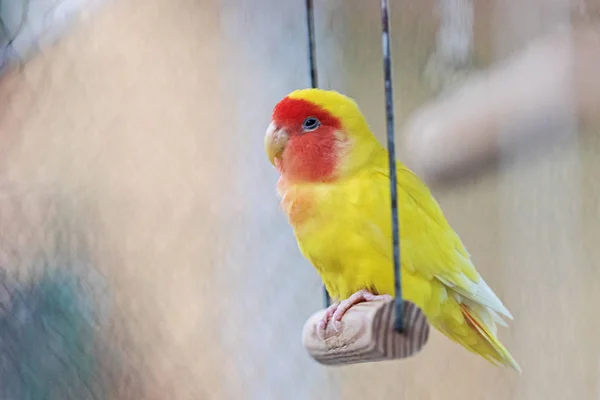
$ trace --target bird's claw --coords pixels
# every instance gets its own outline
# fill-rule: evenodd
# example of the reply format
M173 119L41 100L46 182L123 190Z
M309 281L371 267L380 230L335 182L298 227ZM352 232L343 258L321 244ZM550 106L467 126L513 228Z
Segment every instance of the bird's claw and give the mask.
M337 302L329 306L326 310L317 328L317 335L320 339L325 340L327 327L331 323L333 328L337 333L342 329L342 323L341 321L345 313L353 306L362 302L381 301L386 301L392 299L392 296L388 295L376 295L366 290L360 290L341 302Z
M339 302L335 302L328 307L325 311L325 313L321 319L317 328L317 334L320 339L325 340L326 336L326 330L329 323L332 317L340 304ZM339 323L332 326L337 332L341 326L341 324L338 328Z

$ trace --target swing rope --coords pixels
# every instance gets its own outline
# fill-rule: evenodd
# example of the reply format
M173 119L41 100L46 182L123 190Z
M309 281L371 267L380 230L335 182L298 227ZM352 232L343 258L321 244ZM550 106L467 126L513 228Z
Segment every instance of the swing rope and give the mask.
M403 305L401 279L400 246L400 232L399 223L395 148L394 114L390 40L389 7L388 0L381 0L382 36L382 42L386 108L387 144L389 168L391 199L392 223L392 236L395 296L395 311L396 315L395 324L395 330L399 333L404 332L403 319L404 308Z

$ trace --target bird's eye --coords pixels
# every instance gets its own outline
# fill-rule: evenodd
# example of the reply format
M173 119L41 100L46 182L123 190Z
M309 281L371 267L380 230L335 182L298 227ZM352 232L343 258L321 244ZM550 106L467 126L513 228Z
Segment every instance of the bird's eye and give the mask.
M321 125L320 121L316 118L312 117L309 117L304 120L302 127L305 132L308 132L313 131L316 129Z

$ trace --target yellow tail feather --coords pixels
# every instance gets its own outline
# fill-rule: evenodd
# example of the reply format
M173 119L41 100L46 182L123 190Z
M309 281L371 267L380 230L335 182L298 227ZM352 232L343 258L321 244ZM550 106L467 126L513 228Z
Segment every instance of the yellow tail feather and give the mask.
M520 374L522 371L520 367L516 361L504 346L500 342L480 320L477 316L473 314L470 308L464 304L460 304L461 311L467 323L483 338L489 343L494 351L493 353L483 354L479 353L490 361L493 362L497 362L507 366L511 367Z

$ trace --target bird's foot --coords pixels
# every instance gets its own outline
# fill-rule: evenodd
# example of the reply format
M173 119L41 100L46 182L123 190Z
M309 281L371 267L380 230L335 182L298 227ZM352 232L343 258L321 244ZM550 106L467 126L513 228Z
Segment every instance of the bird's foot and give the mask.
M321 339L325 339L325 334L328 324L331 323L335 331L340 331L342 325L341 320L346 312L354 305L365 302L378 301L384 301L391 300L393 296L387 295L376 295L366 290L360 290L341 302L336 302L328 307L318 326L318 335Z
M324 340L326 337L325 332L326 334L326 329L332 317L340 304L339 302L335 302L328 307L327 308L317 328L317 334L320 339Z

